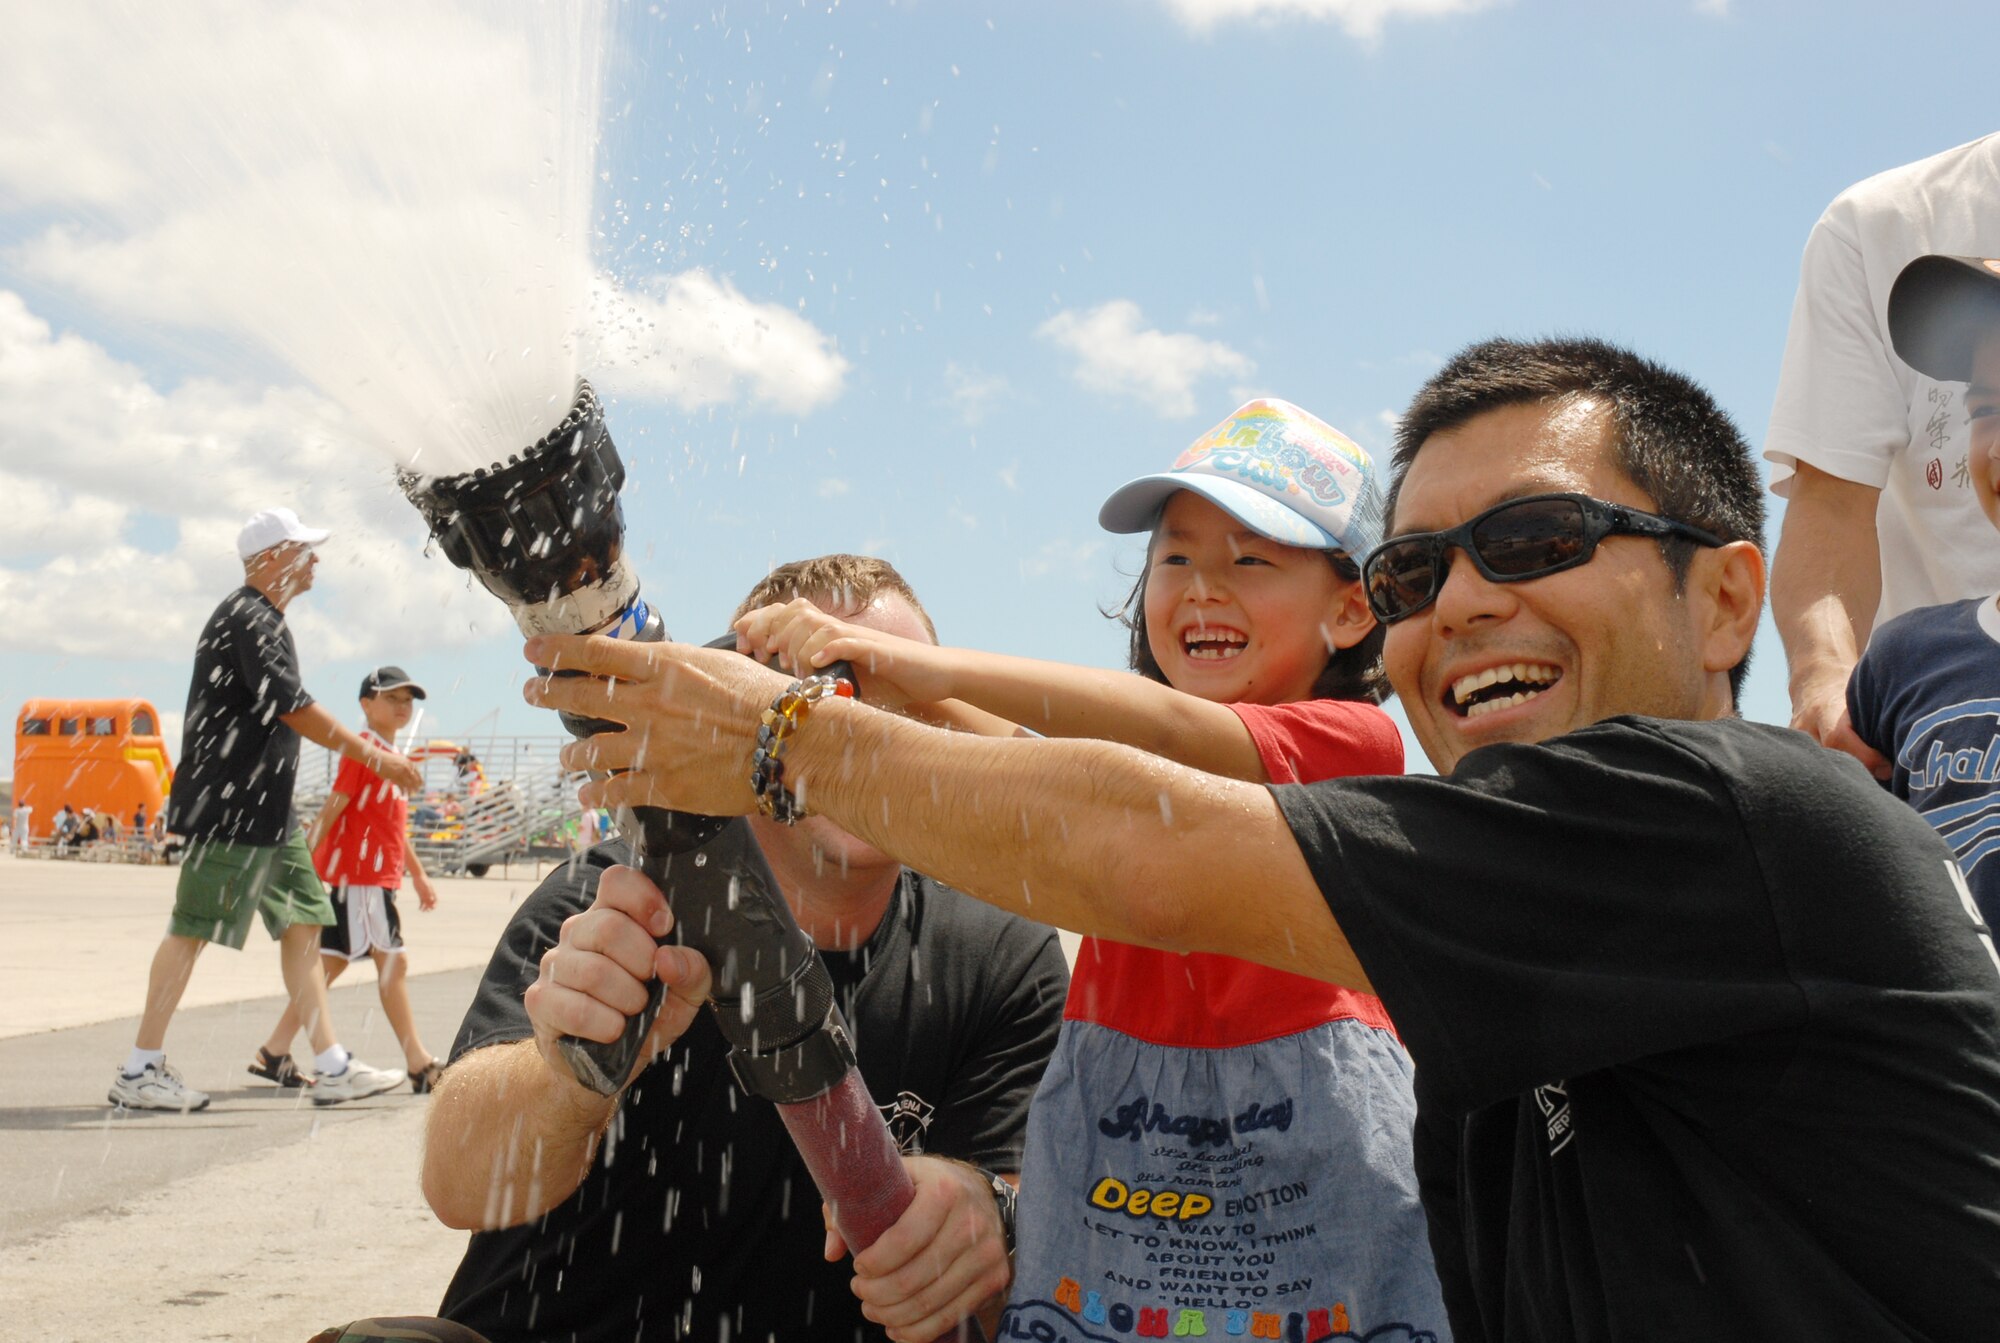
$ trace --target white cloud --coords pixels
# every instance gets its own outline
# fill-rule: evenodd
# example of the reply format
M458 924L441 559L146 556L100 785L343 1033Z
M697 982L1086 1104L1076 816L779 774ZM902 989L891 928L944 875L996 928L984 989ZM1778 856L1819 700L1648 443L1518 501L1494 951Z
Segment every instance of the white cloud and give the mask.
M1164 0L1168 8L1188 28L1205 33L1227 22L1250 20L1267 22L1294 19L1337 23L1353 39L1371 43L1378 39L1386 22L1393 18L1432 18L1477 12L1494 6L1500 0Z
M604 388L617 394L669 401L689 410L743 397L790 414L804 414L838 397L850 366L829 337L789 308L749 300L730 281L698 268L623 288L601 275L594 288L592 330L585 346L586 359Z
M1098 567L1099 557L1105 552L1106 544L1101 537L1080 541L1064 538L1045 543L1018 562L1023 579L1036 579L1053 576L1071 577L1088 572Z
M159 715L159 734L164 740L169 761L179 761L182 757L181 745L185 723L184 711L165 708L156 703L155 707Z
M594 351L617 362L604 381L626 394L697 407L744 396L800 414L837 396L848 365L808 321L701 271L632 280L619 316L630 323L621 337L588 333L605 288L591 266L596 117L608 0L498 6L468 0L269 6L253 0L184 0L171 6L31 5L10 16L0 52L0 211L13 216L5 261L22 275L90 302L112 326L159 338L161 328L201 332L198 351L275 380L301 379L344 410L349 432L438 471L491 462L546 432Z
M1253 361L1225 344L1186 333L1172 333L1145 327L1141 309L1132 300L1116 299L1086 310L1064 310L1041 325L1036 333L1077 357L1074 377L1086 388L1130 398L1151 407L1164 418L1186 417L1195 411L1195 384L1210 377L1245 378L1255 370Z
M213 332L279 362L344 407L356 431L412 457L423 447L441 465L478 466L546 431L549 400L565 401L578 369L574 335L587 313L595 119L604 26L603 0L511 7L440 3L409 7L264 5L251 0L191 0L171 6L33 6L9 17L9 40L0 46L0 204L24 215L9 260L31 277L85 297L115 322Z
M993 404L1011 392L1010 384L1003 375L987 374L952 361L947 363L944 374L948 402L967 426L974 426L981 422Z
M79 537L117 535L124 531L131 509L109 498L78 495L74 491L12 471L0 470L0 496L8 500L9 522L0 531L0 564L73 547Z
M477 637L471 627L503 628L506 619L486 593L467 593L464 577L439 560L421 556L422 524L390 483L387 457L355 446L352 427L333 404L304 390L245 388L197 378L165 390L81 336L57 333L16 294L0 289L0 495L8 499L8 540L0 550L0 649L114 658L185 658L206 615L242 578L233 540L243 519L259 508L289 504L310 523L331 528L316 589L293 608L292 622L314 658L410 658L420 650L464 645ZM135 534L142 519L158 519L175 538L164 553Z
M1695 0L1694 8L1695 12L1719 18L1728 18L1731 13L1731 0Z

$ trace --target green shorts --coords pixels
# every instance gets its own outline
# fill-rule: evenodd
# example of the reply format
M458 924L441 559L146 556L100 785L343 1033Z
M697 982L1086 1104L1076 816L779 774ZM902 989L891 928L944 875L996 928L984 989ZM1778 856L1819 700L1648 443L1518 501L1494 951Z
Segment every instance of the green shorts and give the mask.
M325 889L313 869L302 831L295 831L283 845L261 846L200 839L189 843L181 868L168 932L241 950L246 940L253 910L261 913L265 927L274 940L294 924L333 925L336 916Z

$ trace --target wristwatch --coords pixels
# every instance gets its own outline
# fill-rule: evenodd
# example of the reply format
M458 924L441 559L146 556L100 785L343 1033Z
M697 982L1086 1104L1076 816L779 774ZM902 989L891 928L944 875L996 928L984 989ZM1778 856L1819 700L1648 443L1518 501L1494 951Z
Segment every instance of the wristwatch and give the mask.
M1014 1185L1000 1175L988 1169L975 1167L975 1171L986 1180L993 1192L1003 1231L1003 1242L1010 1258L1014 1254L1016 1239L1016 1211L1017 1191Z

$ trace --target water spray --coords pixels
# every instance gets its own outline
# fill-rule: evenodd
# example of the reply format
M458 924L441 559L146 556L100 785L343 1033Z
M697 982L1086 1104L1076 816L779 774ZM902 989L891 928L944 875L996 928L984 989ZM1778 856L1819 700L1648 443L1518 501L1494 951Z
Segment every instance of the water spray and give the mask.
M641 807L619 810L618 825L633 840L640 868L661 888L675 914L674 938L705 956L714 976L709 1008L730 1049L730 1064L745 1091L775 1103L844 1239L858 1253L898 1219L914 1194L907 1171L858 1070L853 1044L823 964L780 893L745 821ZM646 643L667 638L660 615L646 603L624 554L623 469L592 387L582 380L563 422L541 440L503 463L445 478L403 473L399 481L447 558L505 602L524 634L599 634ZM654 978L646 1006L612 1044L565 1037L559 1047L578 1078L601 1095L616 1096L629 1076L664 997L664 985ZM620 724L563 713L564 728L579 737L623 729Z

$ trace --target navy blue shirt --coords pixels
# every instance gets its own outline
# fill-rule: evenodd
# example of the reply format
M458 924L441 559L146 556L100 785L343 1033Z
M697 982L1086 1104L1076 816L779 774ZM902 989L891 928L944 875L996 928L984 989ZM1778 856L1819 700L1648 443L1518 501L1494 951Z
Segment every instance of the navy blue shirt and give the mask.
M1889 788L1917 810L1949 843L1987 926L2000 927L2000 803L2000 611L1991 597L1918 609L1884 624L1873 636L1850 681L1847 698L1850 718L1858 737L1894 762Z

